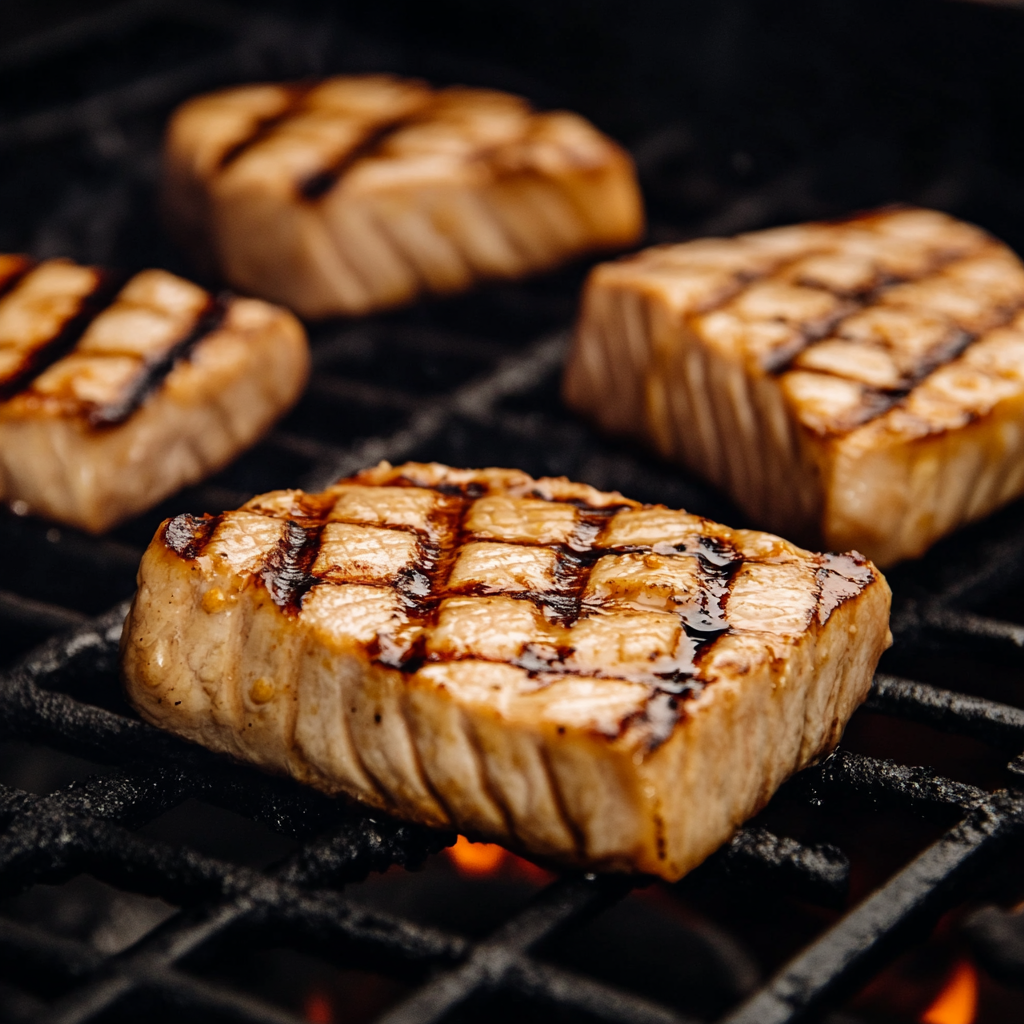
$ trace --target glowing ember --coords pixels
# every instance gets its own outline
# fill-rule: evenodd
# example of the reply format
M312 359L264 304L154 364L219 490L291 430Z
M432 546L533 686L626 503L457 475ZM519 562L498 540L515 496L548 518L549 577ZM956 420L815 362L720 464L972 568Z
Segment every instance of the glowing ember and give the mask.
M334 1024L334 1016L332 1004L328 997L322 993L314 991L307 996L303 1010L304 1019L312 1024Z
M920 1018L921 1024L972 1024L976 1014L978 998L978 983L977 972L969 961L960 961L954 968L944 987L935 1000Z
M512 856L500 846L493 844L471 842L460 834L455 845L447 849L447 853L460 873L467 875L488 875L498 871L507 857Z

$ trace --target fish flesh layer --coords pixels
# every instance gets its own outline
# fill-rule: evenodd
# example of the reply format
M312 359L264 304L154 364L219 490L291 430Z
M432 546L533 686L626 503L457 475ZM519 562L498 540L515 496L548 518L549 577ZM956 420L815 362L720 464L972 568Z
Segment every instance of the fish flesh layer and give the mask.
M631 159L624 150L578 115L566 112L537 113L522 99L502 92L463 88L433 89L421 82L382 75L336 77L317 82L239 86L189 100L173 114L166 137L163 200L168 228L207 271L217 271L235 288L285 304L307 318L359 314L407 303L423 293L456 293L485 278L515 278L552 267L588 251L628 247L643 231L642 204Z
M755 522L808 545L861 550L882 566L919 555L943 535L1024 493L1024 267L1012 251L981 230L937 212L918 209L888 209L837 222L815 223L649 249L635 256L596 267L589 280L563 386L567 402L609 431L634 435L728 491Z
M36 514L98 533L221 467L260 436L299 395L309 370L305 331L291 313L258 300L212 296L198 286L161 270L142 270L119 289L111 273L57 258L36 264L25 257L0 255L0 499L20 514Z
M698 864L765 803L788 776L831 750L868 689L878 658L889 643L889 587L875 566L858 555L817 555L771 535L725 527L686 512L644 504L562 479L534 479L515 469L458 470L435 464L380 465L318 493L273 491L218 517L179 516L162 524L140 564L139 587L122 636L122 670L128 698L145 719L197 743L405 818L504 843L542 860L596 869L642 871L674 880Z

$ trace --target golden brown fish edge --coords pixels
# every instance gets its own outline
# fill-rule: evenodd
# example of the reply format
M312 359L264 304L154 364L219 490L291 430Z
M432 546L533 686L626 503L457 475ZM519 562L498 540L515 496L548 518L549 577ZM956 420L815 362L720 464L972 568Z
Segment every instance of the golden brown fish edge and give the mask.
M310 355L305 331L298 319L286 309L256 299L230 298L221 324L198 342L188 357L177 361L156 391L122 423L95 426L83 415L64 415L44 402L29 404L16 398L0 407L0 498L8 504L19 503L18 513L36 515L98 535L150 508L179 489L209 477L258 440L300 397L309 375Z
M585 282L561 381L561 395L567 406L609 437L625 436L650 449L669 462L693 472L730 496L760 529L774 532L810 550L858 550L872 557L872 553L855 544L836 546L827 542L822 529L823 492L820 456L828 454L793 419L775 382L765 374L754 376L742 360L725 358L705 346L656 288L619 281L619 267L636 258L628 256L593 267ZM738 415L737 403L745 400L752 416Z
M819 458L822 477L827 479L821 530L825 542L833 546L849 546L874 553L875 563L884 568L924 555L932 545L960 528L983 519L1024 495L1024 386L1017 394L998 399L984 415L968 415L963 423L946 429L910 422L906 431L891 427L888 419L868 424L834 440L813 438L823 451ZM885 499L874 503L885 511L882 516L858 508L864 501L863 477L872 479L876 493Z
M128 700L147 722L246 763L401 817L502 843L542 862L591 870L649 873L674 881L698 865L766 804L785 779L834 750L850 717L867 695L878 660L891 641L888 623L891 594L884 576L871 565L872 581L833 610L823 625L816 616L795 643L779 637L726 635L714 645L702 672L709 685L683 705L667 739L652 745L650 724L635 715L614 735L558 722L512 721L487 704L460 701L422 671L412 676L370 661L359 644L341 642L308 623L288 619L261 585L238 587L231 572L207 574L198 564L189 565L163 541L164 523L143 557L137 593L121 634L122 676ZM199 616L200 607L219 614ZM211 635L210 619L221 620Z
M557 176L528 170L499 175L490 187L514 187L539 181L554 188L594 234L587 244L563 247L546 257L528 257L527 269L503 271L472 266L463 285L439 288L421 277L414 288L387 300L352 303L336 295L326 302L320 293L330 286L329 277L309 253L331 253L331 261L351 262L347 253L343 256L318 208L324 197L310 201L299 195L286 197L260 192L219 198L215 189L217 161L197 159L188 121L203 103L219 95L239 92L239 86L187 99L171 113L164 136L158 205L165 228L200 273L218 276L236 290L288 306L308 321L357 316L406 307L426 297L462 294L488 282L524 279L560 269L576 261L626 251L640 242L646 230L646 214L633 158L624 147L580 115L573 114L600 138L607 155L601 168L571 168ZM264 249L267 237L277 239L272 273L231 270L238 261L224 251L248 225L255 228L251 239ZM615 223L594 228L591 209L615 210ZM305 294L289 286L278 288L271 281L294 279ZM535 119L562 113L531 110ZM233 208L240 200L253 206L248 212ZM487 189L468 187L478 199ZM267 89L269 83L254 83L246 88ZM276 83L287 90L303 83ZM255 117L256 131L263 122ZM275 116L263 120L273 124ZM513 240L512 249L522 247Z
M1024 496L1024 386L998 396L983 413L969 412L957 424L937 426L898 406L866 423L841 432L812 430L797 420L778 377L710 349L666 302L658 289L629 287L617 281L615 268L634 256L594 266L585 284L561 383L563 401L609 437L626 435L724 490L761 529L772 531L812 550L861 551L882 569L922 556L936 541ZM965 351L934 371L939 374L958 371L971 351L1009 329L1009 325L979 335ZM749 417L737 412L737 403L746 401Z

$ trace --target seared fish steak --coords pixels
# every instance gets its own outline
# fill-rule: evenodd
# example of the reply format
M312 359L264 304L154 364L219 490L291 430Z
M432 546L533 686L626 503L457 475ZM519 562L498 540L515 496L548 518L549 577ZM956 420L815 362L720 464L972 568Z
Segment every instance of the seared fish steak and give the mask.
M217 271L237 289L285 304L307 318L359 314L407 303L424 293L446 294L463 291L482 278L515 278L547 269L592 250L621 248L636 242L643 230L642 204L630 156L581 117L567 112L537 113L521 98L489 90L460 88L432 89L422 82L383 75L334 77L318 82L236 87L189 100L174 113L167 132L164 201L168 227L204 268Z
M308 352L303 328L289 312L254 299L215 298L194 284L161 270L143 270L118 290L108 273L63 259L35 264L26 258L0 255L0 498L21 514L30 512L98 533L220 468L259 437L298 396L307 376Z
M1024 266L1009 249L979 229L935 211L897 208L830 223L816 223L656 248L596 268L589 279L563 389L568 403L611 432L633 434L727 490L756 522L809 545L861 550L883 566L922 554L936 539L1024 494Z
M831 750L869 687L878 658L888 643L889 587L873 565L858 555L816 555L768 534L736 530L664 506L649 506L563 479L534 479L516 470L457 470L436 464L381 465L317 494L279 490L218 517L179 516L162 524L142 561L137 593L122 636L122 670L128 697L145 719L195 742L399 816L488 838L557 863L678 878L703 860L765 803L788 776Z

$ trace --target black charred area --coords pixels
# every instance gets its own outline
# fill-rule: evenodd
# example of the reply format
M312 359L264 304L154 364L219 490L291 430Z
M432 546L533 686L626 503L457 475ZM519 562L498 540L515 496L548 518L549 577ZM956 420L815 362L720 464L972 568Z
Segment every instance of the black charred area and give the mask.
M207 515L196 517L189 513L184 513L169 520L164 530L164 538L167 546L183 558L194 559L201 554L219 519Z
M300 608L303 596L317 581L311 571L320 547L321 526L304 527L292 520L287 520L284 535L278 546L267 558L260 576L273 601L283 610L297 613Z
M472 481L465 483L444 482L436 485L433 489L446 496L464 498L469 502L481 497L488 493L488 488L485 483L478 481ZM400 478L403 482L406 478Z
M892 572L894 646L835 755L797 775L726 845L676 885L608 874L462 876L440 851L456 837L349 804L194 747L145 724L124 702L118 677L118 643L141 554L165 520L168 548L197 558L223 511L284 486L316 492L381 460L518 467L535 476L562 476L741 527L751 525L723 496L632 443L600 436L562 407L558 378L588 261L531 281L491 284L471 294L366 318L309 325L315 371L300 403L265 439L216 475L101 538L4 511L0 527L0 1019L21 1022L215 1021L428 1024L439 1021L778 1024L919 1020L942 986L944 968L967 956L981 971L977 1024L1024 1019L1024 889L1019 868L1024 842L1024 510L1019 502ZM1024 233L1024 10L944 0L691 3L514 0L251 5L47 0L0 8L0 251L137 270L155 266L196 278L157 217L161 130L175 105L201 92L251 81L311 81L336 72L383 72L519 92L540 109L578 109L631 150L645 194L651 243L738 232L900 202L936 207L976 222L1020 250ZM299 504L269 586L286 604L302 597L318 509ZM685 715L692 679L668 679L647 714L653 740ZM705 539L697 553L708 574L728 574L736 552ZM481 489L450 488L452 531ZM426 539L424 576L448 572ZM400 582L413 609L423 582L412 573ZM395 667L414 668L426 653L414 648ZM592 527L611 510L580 510Z

